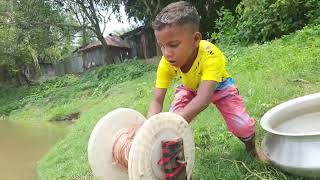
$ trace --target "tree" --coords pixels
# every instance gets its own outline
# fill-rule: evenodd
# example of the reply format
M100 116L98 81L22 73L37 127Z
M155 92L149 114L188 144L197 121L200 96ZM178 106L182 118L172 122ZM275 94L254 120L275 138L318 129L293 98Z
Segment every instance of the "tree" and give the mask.
M123 2L125 6L125 10L129 18L133 18L136 20L143 21L147 26L151 26L153 18L154 19L155 18L157 14L161 9L164 5L165 4L167 4L171 1L165 0L166 1L154 0L125 0L121 1ZM142 9L146 9L146 11L142 11Z
M86 29L90 30L95 34L97 38L101 43L106 53L105 62L110 64L115 62L111 54L111 52L103 35L104 30L105 31L107 23L110 19L111 14L115 12L115 11L119 11L119 6L115 0L104 1L100 0L68 0L63 2L66 9L74 14L79 23L82 28L82 32L85 42L86 40ZM104 24L102 28L100 24Z
M68 17L60 11L59 7L53 1L47 0L38 0L18 1L14 0L10 1L1 1L1 5L0 12L0 47L0 63L9 68L10 73L18 79L20 83L26 82L30 84L30 81L26 75L25 71L26 67L32 66L39 70L39 60L46 60L50 61L54 60L58 60L70 52L71 36L74 32L74 28L72 24L72 19Z
M151 29L153 20L161 9L162 8L166 5L173 1L171 0L125 0L121 0L125 7L126 14L127 14L129 18L132 18L137 21L142 21L146 27L147 29ZM154 40L156 49L157 55L161 55L160 49L156 41L155 42ZM152 38L155 39L155 37L152 33ZM146 11L142 11L142 9L146 9Z
M210 34L216 30L215 22L218 18L218 11L223 7L229 9L233 12L235 11L236 7L240 2L240 0L222 1L224 0L186 0L195 6L198 12L201 17L200 26L200 30L204 37L209 38ZM177 1L173 0L149 0L151 1L143 0L122 0L125 6L125 9L128 16L140 21L143 21L146 26L151 26L152 21L154 20L158 12L164 7L170 3ZM146 12L140 10L142 9L146 9Z
M279 1L269 0L263 0L259 1L251 0L243 0L239 5L237 9L238 15L237 23L235 27L239 33L237 35L241 42L246 43L260 43L274 39L290 33L302 28L308 24L316 23L320 22L320 0L283 0Z
M235 11L237 6L240 2L242 0L231 0L227 1L221 0L189 0L189 2L193 4L197 9L200 16L201 16L200 25L200 31L203 35L206 38L210 38L210 35L215 31L217 31L216 21L219 17L219 11L222 7L226 9L229 9L233 14Z

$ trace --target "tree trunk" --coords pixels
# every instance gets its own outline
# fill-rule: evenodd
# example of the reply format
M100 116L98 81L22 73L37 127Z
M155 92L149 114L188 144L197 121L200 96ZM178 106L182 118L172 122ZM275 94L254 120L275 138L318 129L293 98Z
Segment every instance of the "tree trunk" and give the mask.
M87 35L86 28L82 26L82 39L81 46L85 47L83 46L87 45L88 41L87 43Z
M26 76L24 69L23 71L22 69L21 74L24 80L27 84L29 87L32 83L32 82L27 76L27 74Z
M40 65L38 59L37 52L31 48L29 46L29 50L34 63L35 69L35 76L36 78L40 76L41 75L40 72Z
M16 78L19 86L22 86L24 83L22 79L21 74L19 72L16 74Z
M6 66L4 65L0 65L0 85L3 81L4 83L7 79L6 78L6 73L5 69L6 71Z
M93 31L97 36L98 39L101 43L106 55L104 60L107 64L111 64L114 63L114 60L111 53L110 48L109 48L105 39L103 36L103 32L101 30L99 22L100 22L99 19L97 11L97 9L95 9L95 4L94 6L95 1L91 0L88 1L89 6L85 6L84 3L84 1L77 0L76 2L80 5L82 10L91 23L91 24L93 27Z
M156 40L155 40L156 54L156 56L162 56L162 54L161 49Z
M105 57L104 61L108 64L114 64L115 62L113 57L111 53L111 51L107 43L105 37L104 39L103 34L100 29L99 24L95 24L96 34L98 35L98 39L99 39L105 52Z
M105 53L105 57L104 61L108 64L114 64L115 62L112 56L111 51L108 45L107 44L106 40L104 39L102 35L101 35L99 39L102 45L103 50L104 48Z
M28 84L26 85L30 86L32 82L30 81L26 75L23 70L19 70L16 74L16 76L19 86L21 86L25 84Z

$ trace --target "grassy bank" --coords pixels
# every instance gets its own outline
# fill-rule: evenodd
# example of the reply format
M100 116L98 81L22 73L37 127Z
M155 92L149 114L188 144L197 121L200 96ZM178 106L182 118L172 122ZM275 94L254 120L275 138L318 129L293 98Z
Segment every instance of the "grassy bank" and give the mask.
M48 155L41 160L38 167L38 171L41 179L93 179L87 160L87 144L91 131L98 120L108 112L119 107L129 107L146 114L154 85L155 73L155 66L135 62L101 68L86 73L82 75L69 75L31 88L1 89L0 111L8 120L27 121L45 121L75 112L80 112L80 117L63 140L52 148ZM272 107L291 98L320 91L320 26L315 26L266 44L226 50L229 59L228 70L234 78L245 101L249 112L256 120L258 125L262 115ZM196 158L193 179L303 179L285 173L274 167L261 164L245 154L243 145L237 139L227 132L222 118L214 107L210 106L193 120L192 126L196 147ZM165 110L168 110L174 88L172 86L165 102ZM262 129L257 126L258 139L260 143L264 133Z

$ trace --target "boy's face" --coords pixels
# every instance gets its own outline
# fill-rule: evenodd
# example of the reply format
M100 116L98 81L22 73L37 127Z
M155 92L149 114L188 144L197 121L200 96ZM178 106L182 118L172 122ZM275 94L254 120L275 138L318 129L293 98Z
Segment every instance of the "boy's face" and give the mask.
M173 26L168 26L163 29L159 31L155 30L155 36L160 47L163 55L168 61L171 65L179 68L193 62L196 57L197 49L199 47L199 43L201 39L201 34L198 32L194 32L192 28L188 25L179 26L178 24Z

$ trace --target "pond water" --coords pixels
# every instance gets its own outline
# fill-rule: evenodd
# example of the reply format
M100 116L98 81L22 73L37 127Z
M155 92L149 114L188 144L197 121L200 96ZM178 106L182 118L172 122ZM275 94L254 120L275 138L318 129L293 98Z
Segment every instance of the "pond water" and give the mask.
M67 131L67 124L46 123L38 124L28 124L12 122L10 121L0 120L0 179L20 180L22 179L27 180L31 180L38 179L36 171L37 162L46 154L53 145L63 138Z

